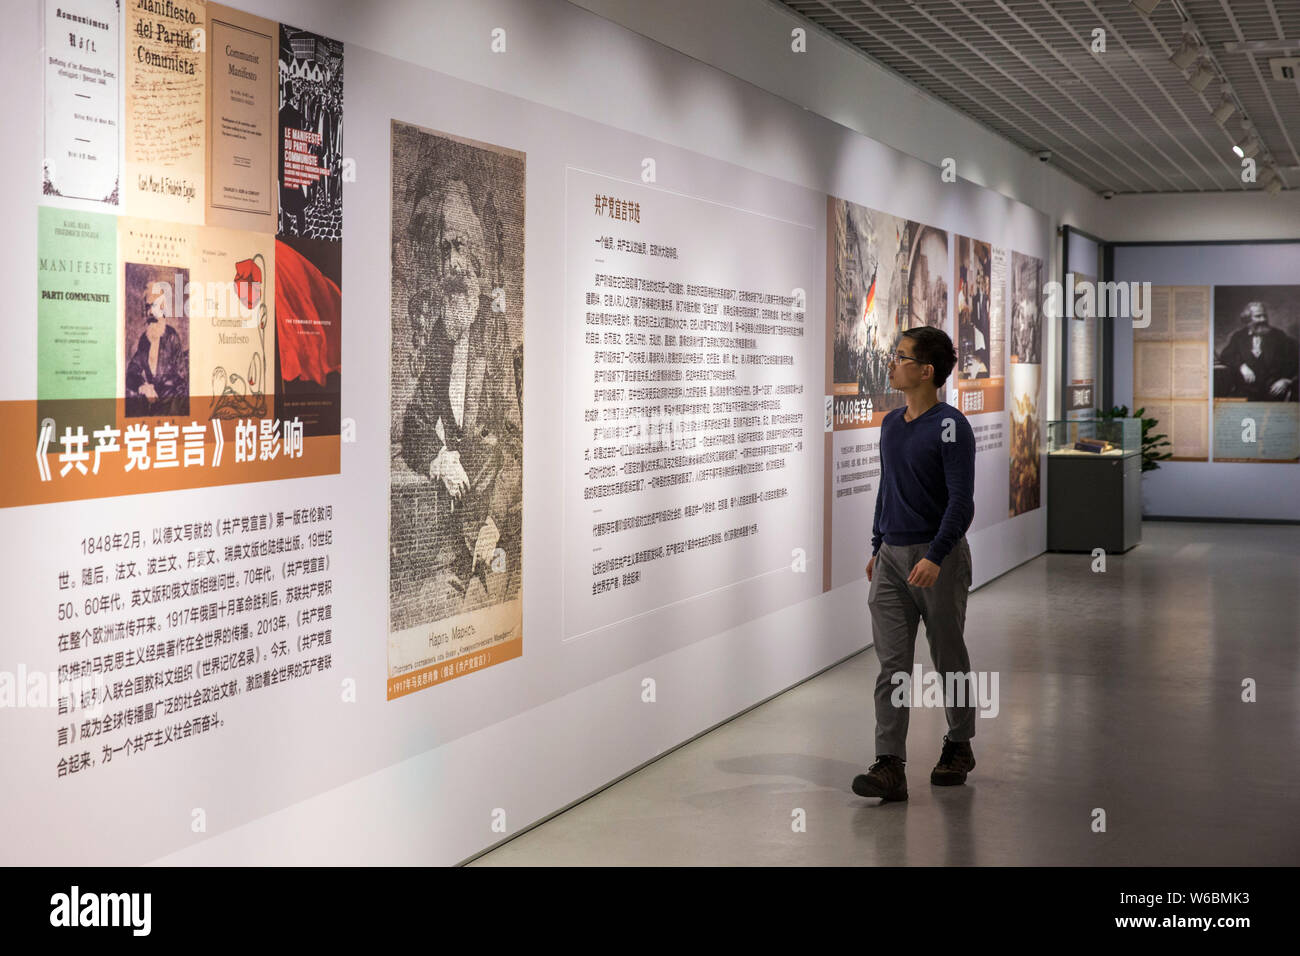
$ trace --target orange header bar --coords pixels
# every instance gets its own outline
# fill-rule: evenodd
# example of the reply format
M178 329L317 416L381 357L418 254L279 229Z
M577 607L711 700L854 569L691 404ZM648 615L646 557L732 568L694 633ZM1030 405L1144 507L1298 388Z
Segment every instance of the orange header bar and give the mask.
M27 401L0 402L0 446L4 451L0 480L0 508L335 474L340 472L340 436L302 436L300 451L295 441L286 446L285 421L273 428L274 417L209 420L205 417L212 398L195 396L190 399L191 414L174 418L124 418L124 401L47 402ZM252 453L248 460L241 460L236 441L239 422L251 422L257 429L255 443L245 429L243 451ZM93 432L110 427L121 433L103 446ZM87 440L65 447L62 439L69 428L74 436L80 427ZM147 425L147 443L139 431L132 447L127 428ZM42 429L41 420L53 417L55 428ZM202 444L195 426L202 426ZM148 467L139 453L147 454ZM263 435L262 421L269 423Z

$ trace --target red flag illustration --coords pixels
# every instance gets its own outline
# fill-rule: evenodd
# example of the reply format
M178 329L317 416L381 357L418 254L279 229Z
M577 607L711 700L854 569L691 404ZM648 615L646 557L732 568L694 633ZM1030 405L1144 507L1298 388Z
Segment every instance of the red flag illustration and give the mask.
M341 370L341 292L338 286L307 259L290 246L277 240L275 265L276 277L276 323L278 331L278 350L282 376L285 381L300 379L313 381L323 387L330 372Z

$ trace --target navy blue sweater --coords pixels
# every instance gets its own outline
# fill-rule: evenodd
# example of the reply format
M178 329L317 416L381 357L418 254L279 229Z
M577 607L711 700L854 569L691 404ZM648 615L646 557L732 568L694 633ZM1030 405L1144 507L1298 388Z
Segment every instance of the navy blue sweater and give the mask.
M925 558L939 565L971 525L974 513L974 474L975 444L972 429L962 412L942 400L911 422L904 420L905 406L891 411L882 420L880 435L881 479L877 492L872 544L872 555L879 550L882 540L894 546L930 542Z

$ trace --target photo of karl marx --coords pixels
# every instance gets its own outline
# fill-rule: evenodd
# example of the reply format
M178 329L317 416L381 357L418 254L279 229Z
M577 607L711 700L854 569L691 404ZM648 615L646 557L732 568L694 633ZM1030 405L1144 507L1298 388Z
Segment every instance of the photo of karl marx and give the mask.
M488 241L464 180L456 179L417 198L405 236L418 261L429 265L430 272L410 296L408 306L418 378L401 418L401 456L412 471L435 486L438 504L433 540L437 542L436 575L445 593L435 603L442 606L460 596L467 606L445 608L449 612L502 599L492 585L508 576L491 572L497 554L513 569L518 567L522 501L522 424L516 358L504 305L506 296L493 273L501 253ZM477 580L484 592L472 590Z
M1264 302L1251 300L1240 312L1241 327L1234 330L1219 354L1219 363L1226 368L1226 388L1218 395L1264 402L1294 402L1298 400L1297 381L1300 376L1300 350L1295 339L1283 329L1270 324L1268 310Z
M139 303L139 322L127 322L128 343L133 330L143 325L127 363L125 379L125 415L130 418L154 416L183 416L189 413L189 355L186 343L176 326L178 319L173 303L177 294L168 281L154 281L167 270L127 263L127 301ZM181 272L174 277L182 289L188 274Z

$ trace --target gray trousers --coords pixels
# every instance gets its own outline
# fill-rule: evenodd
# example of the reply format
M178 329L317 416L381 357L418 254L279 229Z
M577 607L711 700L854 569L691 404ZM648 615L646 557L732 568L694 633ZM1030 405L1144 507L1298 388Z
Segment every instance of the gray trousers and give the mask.
M928 589L907 584L907 578L915 564L927 554L928 543L898 546L883 543L876 557L869 593L874 645L881 669L875 685L876 755L892 754L906 761L906 740L910 711L908 706L896 707L893 700L897 686L892 676L900 672L912 676L918 623L923 619L935 672L969 674L969 658L963 635L968 593L972 579L970 550L964 535L940 565L940 574ZM944 707L951 741L968 741L974 736L976 711L968 695L965 706Z

